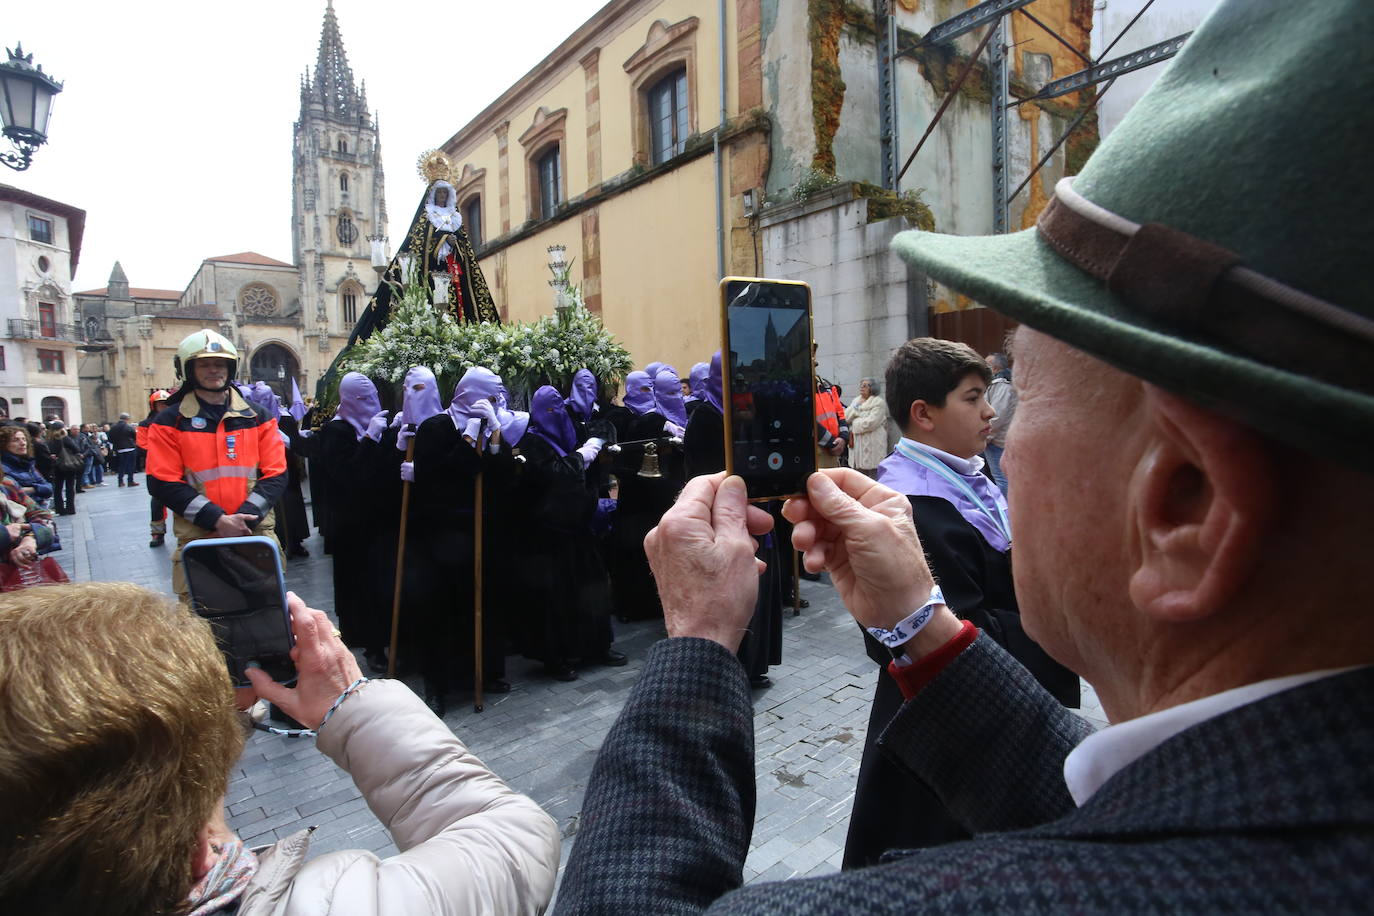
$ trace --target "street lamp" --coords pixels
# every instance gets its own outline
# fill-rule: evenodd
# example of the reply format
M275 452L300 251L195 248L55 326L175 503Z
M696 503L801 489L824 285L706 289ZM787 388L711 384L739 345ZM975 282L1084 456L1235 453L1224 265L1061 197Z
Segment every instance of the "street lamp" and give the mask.
M53 98L64 86L44 73L41 65L35 68L32 64L32 54L23 55L21 43L13 50L7 49L8 62L0 65L0 119L3 123L3 134L10 140L17 152L0 153L0 161L18 172L27 169L37 148L46 142Z

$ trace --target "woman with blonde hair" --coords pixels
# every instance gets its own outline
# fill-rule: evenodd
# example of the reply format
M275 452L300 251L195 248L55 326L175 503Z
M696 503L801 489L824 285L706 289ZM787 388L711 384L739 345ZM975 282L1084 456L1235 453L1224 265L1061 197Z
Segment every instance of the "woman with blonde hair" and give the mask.
M885 400L879 396L879 385L875 378L867 377L861 380L859 394L851 403L846 412L852 437L849 456L849 463L851 467L870 477L876 477L876 467L889 454L889 416Z

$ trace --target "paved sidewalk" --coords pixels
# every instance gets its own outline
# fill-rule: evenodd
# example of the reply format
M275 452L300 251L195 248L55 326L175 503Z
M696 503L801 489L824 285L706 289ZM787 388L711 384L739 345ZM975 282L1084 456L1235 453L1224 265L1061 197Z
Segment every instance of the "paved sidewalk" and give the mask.
M802 594L812 603L799 617L785 617L783 665L770 670L774 686L755 693L758 804L752 845L745 869L746 882L830 873L839 867L877 669L865 656L858 630L828 584L803 582ZM628 667L586 669L577 681L562 684L544 676L540 665L513 656L508 662L509 695L489 697L483 714L457 698L445 720L467 746L513 787L535 799L561 825L565 864L577 829L582 799L596 752L636 679L647 648L664 635L660 621L616 624L617 646L631 657ZM366 806L349 777L315 749L311 739L283 739L255 731L232 777L227 798L230 825L251 845L269 843L307 826L317 826L311 853L363 847L383 856L396 852L389 835ZM172 547L148 548L148 498L145 490L110 485L78 495L78 515L59 519L65 549L56 556L75 580L131 581L170 593L169 561ZM306 542L312 557L288 561L286 583L310 605L333 613L331 564L317 535ZM1084 713L1101 722L1104 716L1086 687Z

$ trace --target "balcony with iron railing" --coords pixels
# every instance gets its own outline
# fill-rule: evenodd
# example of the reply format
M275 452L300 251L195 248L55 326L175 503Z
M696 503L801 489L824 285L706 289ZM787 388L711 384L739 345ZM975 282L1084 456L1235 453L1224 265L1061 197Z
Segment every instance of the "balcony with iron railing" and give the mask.
M28 319L8 319L8 336L13 339L32 339L83 343L87 340L83 330L79 325L54 323Z

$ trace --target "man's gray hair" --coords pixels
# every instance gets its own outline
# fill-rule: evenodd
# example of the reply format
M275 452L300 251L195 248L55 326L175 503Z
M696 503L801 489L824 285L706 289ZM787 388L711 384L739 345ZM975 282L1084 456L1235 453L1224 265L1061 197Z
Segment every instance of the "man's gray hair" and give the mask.
M127 413L122 413L118 416L120 420L124 420L131 419L131 415Z

